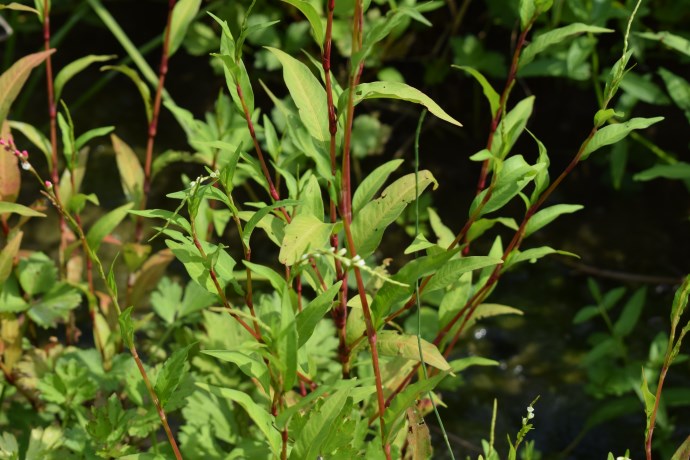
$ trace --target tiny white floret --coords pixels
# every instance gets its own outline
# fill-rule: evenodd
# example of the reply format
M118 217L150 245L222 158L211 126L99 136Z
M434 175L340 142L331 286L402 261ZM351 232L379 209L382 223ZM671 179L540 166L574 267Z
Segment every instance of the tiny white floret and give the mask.
M338 255L343 256L346 254L347 250L344 248L340 248L339 252L338 250Z
M27 171L31 169L31 164L27 161L23 162L22 162L21 166L23 170Z

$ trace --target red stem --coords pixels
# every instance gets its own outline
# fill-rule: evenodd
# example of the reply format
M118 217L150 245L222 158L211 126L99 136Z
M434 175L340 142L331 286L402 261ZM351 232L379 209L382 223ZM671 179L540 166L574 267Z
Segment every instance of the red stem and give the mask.
M151 173L153 152L159 118L163 90L166 76L168 72L169 48L172 13L176 2L175 0L168 0L168 13L163 43L158 82L152 110L152 116L148 128L148 133L144 173L143 193L141 198L140 209L145 209L151 186ZM136 223L135 236L137 242L141 242L143 237L143 217L139 216Z

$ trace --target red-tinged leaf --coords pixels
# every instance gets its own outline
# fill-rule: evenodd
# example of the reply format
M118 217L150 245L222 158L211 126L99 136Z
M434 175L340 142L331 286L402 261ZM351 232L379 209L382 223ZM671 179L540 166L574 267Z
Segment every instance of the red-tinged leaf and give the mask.
M174 259L174 255L169 249L165 249L156 253L148 259L137 273L136 280L133 286L129 301L130 304L137 305L140 299L157 285L159 280L164 274L167 267Z
M54 48L49 50L31 54L20 59L16 62L6 71L0 77L0 124L6 119L11 105L14 101L33 69L39 65L51 54L56 51Z
M13 202L17 199L19 193L21 182L21 176L17 158L10 152L5 151L4 148L0 147L0 201Z
M121 184L124 192L129 201L138 203L143 192L144 172L140 162L137 156L130 146L117 136L113 134L111 137L112 144L115 151L117 164L120 175Z

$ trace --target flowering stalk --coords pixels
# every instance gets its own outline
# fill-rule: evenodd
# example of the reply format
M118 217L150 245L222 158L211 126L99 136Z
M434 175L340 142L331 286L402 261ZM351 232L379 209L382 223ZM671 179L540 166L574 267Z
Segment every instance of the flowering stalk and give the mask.
M21 160L21 168L33 174L42 185L44 189L42 192L53 204L64 219L73 229L76 233L82 244L87 257L92 257L96 263L100 276L106 287L108 294L112 301L118 316L122 313L116 294L110 287L101 262L95 252L89 247L87 239L82 227L79 223L66 209L61 202L54 185L51 181L43 181L39 174L28 161L28 152L17 150L13 153ZM131 342L129 349L155 406L160 419L174 453L177 460L183 460L168 423L166 414L149 379L145 369L136 349L135 345ZM98 329L94 327L94 335L98 334ZM97 337L96 340L101 341Z

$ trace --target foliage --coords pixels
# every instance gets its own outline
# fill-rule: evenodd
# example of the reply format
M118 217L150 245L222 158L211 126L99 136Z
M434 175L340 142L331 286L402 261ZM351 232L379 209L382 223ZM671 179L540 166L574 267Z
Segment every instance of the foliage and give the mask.
M581 205L551 203L554 191L578 165L611 145L615 184L621 180L623 144L664 119L630 114L636 100L675 104L688 112L684 79L663 68L658 75L667 83L668 99L648 78L632 74L634 59L643 59L643 40L661 41L682 52L684 39L669 32L631 33L632 23L653 14L638 3L611 8L590 6L590 2L534 0L488 2L497 22L515 23L517 38L509 65L474 36L464 40L456 34L464 14L452 3L287 0L280 4L170 0L165 29L159 39L160 65L156 73L135 44L102 1L61 6L99 23L121 43L126 59L100 53L79 57L53 75L52 65L61 34L50 34L51 2L2 5L19 21L37 21L46 49L9 62L0 78L0 220L3 238L0 266L2 405L13 408L2 421L1 458L267 458L427 458L444 447L435 445L423 418L432 410L443 416L440 386L456 384L469 367L496 364L486 357L457 355L472 325L487 318L524 313L517 308L488 301L502 275L551 254L572 255L548 246L530 246L526 241L555 220L581 210ZM387 142L401 135L374 110L380 103L428 112L453 133L463 126L445 102L411 85L390 62L430 25L428 16L446 6L453 11L453 28L446 33L449 56L441 75L459 70L476 80L488 104L491 123L484 147L468 158L480 168L477 189L460 230L452 231L429 204L440 184L433 172L405 159L391 159L371 170L361 167L369 158L389 152ZM660 396L663 378L672 361L681 362L680 345L688 326L676 331L687 301L686 284L673 307L670 338L656 338L638 389L640 360L629 359L625 341L635 331L644 303L644 289L634 293L614 323L610 312L624 293L619 290L603 294L591 284L596 306L586 307L574 318L577 324L601 315L609 333L592 337L592 347L583 361L590 375L589 391L598 396L640 391L648 418L648 459L655 420L666 429ZM590 127L562 172L554 171L546 146L538 139L549 127L527 127L540 103L539 94L511 101L516 79L537 76L591 81L599 102ZM69 87L100 62L108 62L98 85L125 76L141 106L146 148L142 156L123 128L108 125L82 130L75 121ZM225 85L203 117L181 106L165 87L169 66L181 52L206 57ZM86 186L93 146L109 138L121 192L113 210L99 204L114 193L106 187L92 191ZM49 133L21 119L20 94L29 92L40 64L46 64ZM535 395L524 395L530 403L515 440L506 443L507 458L541 458L528 434L533 428ZM186 137L186 148L157 152L159 119L170 114ZM24 243L46 215L55 216L58 242L39 251ZM599 57L599 35L620 31L615 50ZM495 417L483 458L499 459L494 444ZM659 378L657 395L651 395L647 382ZM46 341L36 326L62 338ZM157 200L158 184L166 187L166 201ZM179 173L182 187L163 180ZM664 176L658 166L641 177ZM334 66L336 52L350 64ZM500 93L487 76L504 82ZM661 364L660 343L670 344ZM423 116L415 137L418 155ZM605 55L612 68L599 71Z

